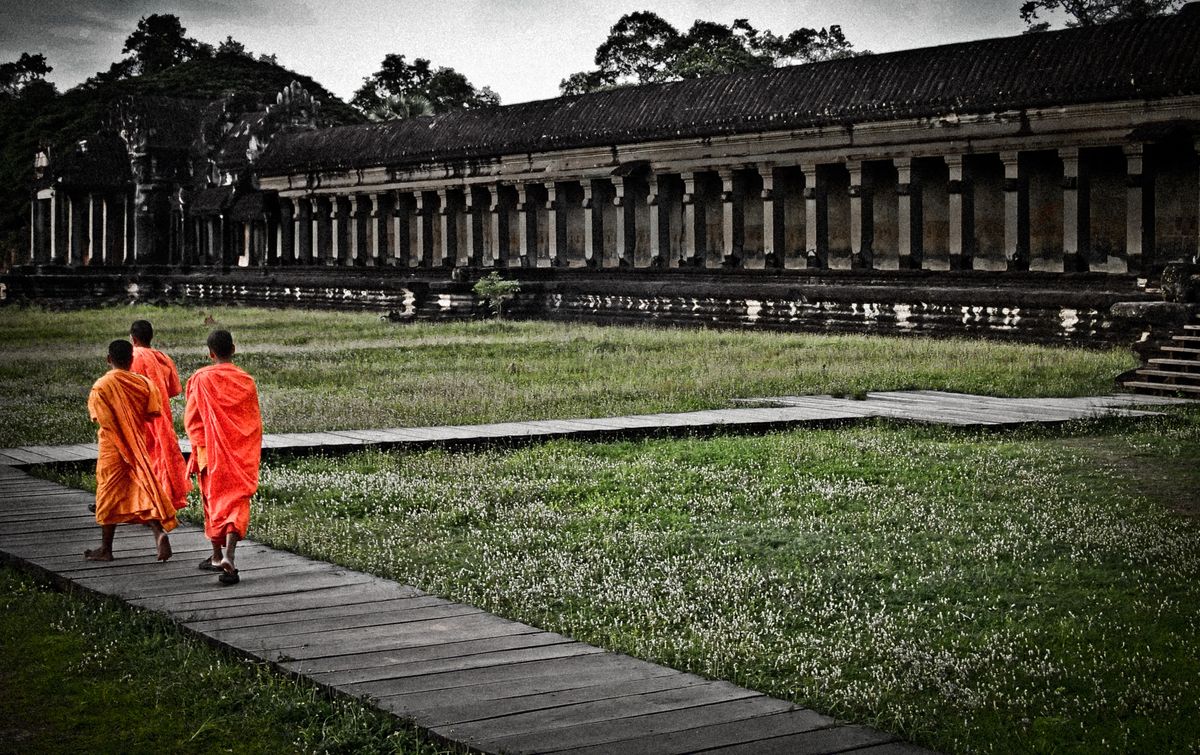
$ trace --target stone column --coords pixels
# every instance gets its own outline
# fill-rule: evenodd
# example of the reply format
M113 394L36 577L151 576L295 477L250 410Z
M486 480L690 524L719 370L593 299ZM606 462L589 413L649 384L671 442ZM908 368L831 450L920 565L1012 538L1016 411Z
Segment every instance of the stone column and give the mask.
M483 231L483 225L475 195L476 189L473 185L468 184L463 186L463 202L462 211L464 215L466 230L464 237L465 247L462 251L467 266L474 267L481 265L482 250L484 246Z
M971 269L973 261L974 239L973 198L969 181L965 176L963 155L952 155L943 157L948 167L948 251L951 270Z
M619 267L626 267L631 266L635 248L633 236L634 226L633 207L626 197L626 180L621 177L614 177L610 179L614 192L612 202L616 210L614 216L615 265Z
M536 209L531 212L526 183L519 183L515 185L517 196L518 240L518 253L521 267L528 267L532 264L536 264Z
M293 237L294 241L294 258L297 264L308 265L312 263L313 257L313 237L312 200L308 198L296 198L295 205Z
M324 237L324 229L328 220L325 202L320 196L315 196L310 199L311 210L310 214L311 220L311 259L314 264L325 265L329 264L329 250Z
M1089 194L1081 168L1081 157L1079 147L1058 149L1059 156L1063 164L1063 271L1087 271L1087 249L1090 233L1090 221Z
M279 265L279 250L281 249L280 226L270 212L264 212L262 216L263 242L263 266Z
M62 243L64 235L61 221L62 217L61 202L58 191L51 189L49 195L49 205L48 234L49 246L47 258L48 263L59 263L64 257Z
M487 241L487 253L492 265L496 267L507 267L509 254L507 249L508 229L508 219L501 200L501 189L500 184L493 184L486 187L489 194Z
M390 250L390 264L402 267L408 267L412 253L409 224L411 216L406 204L405 193L398 191L392 193L391 202L392 238L394 243Z
M782 200L778 201L775 194L775 184L776 170L772 165L763 163L757 166L763 187L761 192L762 206L762 238L764 262L764 268L782 268L784 264L784 225L783 218L784 208Z
M343 205L343 198L336 195L329 195L330 245L330 260L329 264L340 265L350 264L350 250L346 242L347 214Z
M849 185L851 264L852 269L869 269L873 267L872 233L873 223L873 207L868 189L864 188L863 175L864 166L861 160L850 160L846 163L849 175Z
M897 217L898 239L898 265L900 269L921 269L923 256L923 221L921 189L919 185L914 185L913 177L914 159L910 157L893 159L893 163L897 171Z
M278 228L279 235L278 242L278 262L281 266L295 264L297 260L295 232L297 221L296 215L297 211L295 199L281 197L279 201L279 210L280 214Z
M1008 270L1023 270L1028 268L1029 255L1028 232L1028 197L1024 190L1018 152L1005 152L999 154L1004 166L1004 178L1003 185L1005 212L1004 232L1005 242L1004 252Z
M457 232L454 202L447 188L441 188L436 191L438 202L438 210L440 235L435 257L435 266L454 266L457 261Z
M1147 202L1146 193L1150 185L1144 178L1144 144L1128 144L1123 147L1127 165L1126 254L1127 269L1131 273L1138 273L1142 272L1151 251L1153 227L1146 214Z
M744 242L744 206L743 187L733 168L724 168L717 171L721 184L722 224L722 266L733 267L740 266Z
M666 255L663 251L669 249L669 217L661 197L660 177L656 174L650 173L647 178L648 193L646 201L648 206L649 232L648 267L664 267Z
M544 184L547 191L547 199L546 203L548 231L547 235L549 266L554 267L560 265L560 255L565 254L567 245L566 209L561 202L558 196L558 186L556 182L551 181Z
M384 241L387 232L386 215L382 210L381 205L386 195L382 193L375 193L370 196L370 209L367 220L370 241L368 253L365 262L366 266L376 266L384 264L385 245Z
M87 242L86 246L88 253L86 260L87 265L103 265L105 254L104 244L105 236L103 195L87 194Z
M704 211L702 200L697 194L697 183L698 177L696 172L688 172L680 174L685 188L682 198L684 233L684 257L680 261L680 265L693 265L702 264L707 255Z
M430 267L434 264L433 255L433 226L432 211L424 191L413 192L414 204L413 218L416 223L416 236L412 264L418 267Z
M361 203L362 195L354 194L347 197L348 207L347 221L348 239L347 250L345 256L345 264L352 266L363 265L363 253L362 249L365 244L364 232L365 218L366 214Z
M804 177L803 196L805 200L806 215L805 224L806 246L805 251L809 267L828 267L827 250L822 242L821 234L824 224L821 216L823 207L819 193L817 165L812 163L800 164L800 169Z
M595 200L593 181L588 178L584 178L580 181L583 194L581 204L583 210L584 228L583 248L585 265L589 267L598 266L603 252L602 233L603 217L601 211Z

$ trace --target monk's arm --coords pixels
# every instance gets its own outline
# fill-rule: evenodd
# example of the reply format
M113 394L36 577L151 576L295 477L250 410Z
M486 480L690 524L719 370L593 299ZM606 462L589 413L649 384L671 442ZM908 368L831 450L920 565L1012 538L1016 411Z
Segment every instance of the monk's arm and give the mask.
M145 410L148 418L158 417L162 413L163 405L163 398L157 387L149 379L145 379L150 390L148 395Z
M169 368L169 373L166 387L167 389L167 399L180 395L183 390L175 363L168 356L166 358Z

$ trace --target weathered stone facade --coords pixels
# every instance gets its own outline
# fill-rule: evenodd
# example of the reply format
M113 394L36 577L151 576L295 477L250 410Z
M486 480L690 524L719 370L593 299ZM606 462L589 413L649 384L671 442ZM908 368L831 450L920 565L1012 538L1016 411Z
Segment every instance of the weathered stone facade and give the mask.
M163 159L142 167L146 150L122 131L132 179L119 196L64 179L39 191L32 212L31 258L40 266L165 264L196 269L262 268L276 275L292 268L376 268L367 279L406 278L464 293L459 282L489 268L512 269L510 277L535 277L544 296L531 310L561 316L617 317L613 286L637 300L627 308L652 316L656 300L681 313L694 301L730 299L733 309L786 310L783 320L805 328L805 308L822 286L879 286L877 297L838 306L920 307L953 298L953 307L1019 309L1052 290L1066 297L1045 306L1069 320L1071 290L1137 299L1167 263L1195 259L1200 242L1200 3L1172 16L642 87L382 124L321 128L294 114L305 93L293 90L274 106L289 117L245 114L209 161L209 172L225 174L198 190L177 189ZM798 298L766 296L789 283ZM1011 292L1007 308L995 291Z

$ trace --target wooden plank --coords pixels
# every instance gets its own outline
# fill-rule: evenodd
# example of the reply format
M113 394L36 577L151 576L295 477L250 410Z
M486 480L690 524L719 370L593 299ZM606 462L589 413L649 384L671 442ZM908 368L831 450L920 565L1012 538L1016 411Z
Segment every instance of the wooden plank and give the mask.
M395 713L422 710L426 708L452 704L469 700L481 702L585 688L601 685L627 683L650 679L677 679L663 682L669 686L679 683L679 678L692 676L664 667L639 661L628 657L610 655L589 657L589 666L570 669L570 674L537 673L476 683L477 679L469 679L467 684L378 696L383 706ZM441 680L449 679L451 675L438 675Z
M813 755L854 750L871 745L881 744L895 740L892 736L866 727L850 725L816 730L716 748L705 751L722 755Z
M280 611L268 614L256 614L189 622L190 628L200 631L230 630L272 626L300 620L312 620L330 617L341 617L345 618L361 615L370 615L405 608L411 609L442 605L448 603L445 599L429 595L421 595L374 600L355 604L326 605L297 609Z
M487 743L490 748L513 752L540 752L557 747L599 743L636 723L631 719L669 711L692 710L686 717L693 721L701 714L695 710L713 704L738 700L771 701L762 694L738 687L728 682L706 682L699 685L602 700L516 714L496 719L476 721L435 728L436 732L451 739L469 744ZM566 731L567 727L578 727L577 732ZM776 700L776 704L788 705Z
M64 461L96 461L98 454L98 449L89 448L84 445L70 445L55 446L39 445L23 447L30 451L48 456Z
M381 651L357 653L296 661L291 667L296 672L305 674L371 668L397 663L430 660L455 656L465 656L498 651L569 643L574 641L567 637L553 632L536 631L528 634L513 634L464 640ZM461 697L454 697L453 701L461 702Z
M372 651L393 650L430 644L439 644L476 638L535 633L543 630L483 613L476 613L377 628L371 628L340 637L315 636L302 643L288 643L287 655L290 659L299 661L331 656L348 655ZM244 642L241 646L247 649L261 648L279 650L274 644L263 644L264 640Z
M336 432L343 436L361 441L367 444L382 443L392 443L401 441L407 438L400 434L382 430L340 430Z
M619 654L605 653L474 669L419 676L393 678L356 685L353 691L357 694L366 694L380 701L385 709L387 700L403 695L492 684L514 684L520 681L542 684L567 683L580 683L590 678L612 678L633 669L634 673L647 673L651 664Z
M583 703L590 703L669 690L681 690L710 682L693 675L678 673L669 675L647 677L631 680L622 679L606 681L599 684L534 694L514 695L486 700L478 699L474 693L467 699L460 693L453 699L434 702L429 696L411 697L404 715L415 719L423 726L431 728L462 724L535 711L545 711Z
M299 611L307 608L367 605L375 602L424 594L414 588L369 578L356 582L350 581L338 586L296 594L267 598L240 599L234 594L219 603L208 603L201 605L181 603L177 612L183 622L193 622L240 617L265 616L277 612Z
M648 733L598 744L570 748L559 751L566 755L606 755L618 750L624 755L682 755L712 748L748 743L835 726L836 720L807 709L797 709L693 727L675 731Z
M404 662L368 669L356 669L345 671L315 672L308 675L322 684L353 690L365 684L399 679L473 670L492 667L520 665L536 661L554 660L571 657L581 657L605 653L602 649L576 642L502 650L465 656L453 656L420 661Z
M209 633L220 636L224 641L235 642L260 636L265 632L276 640L309 642L309 635L325 635L335 631L352 635L368 629L392 627L411 622L419 622L442 618L482 613L482 609L462 604L441 601L434 605L341 615L288 619L269 624L244 627L208 629Z
M22 448L10 448L2 450L5 456L18 460L22 464L41 464L50 463L55 460L41 454L35 453Z

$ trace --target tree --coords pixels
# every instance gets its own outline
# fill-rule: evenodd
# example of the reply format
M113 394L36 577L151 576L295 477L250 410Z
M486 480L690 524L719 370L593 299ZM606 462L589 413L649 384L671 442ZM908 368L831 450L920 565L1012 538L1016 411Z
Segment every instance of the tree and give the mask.
M403 120L420 116L434 114L433 106L427 98L418 94L399 94L386 96L377 104L367 109L365 115L369 120L377 122L396 120Z
M216 51L217 54L224 54L237 55L245 57L253 57L244 44L234 39L231 35L227 35L226 39L218 44Z
M1126 19L1140 19L1177 12L1187 0L1029 0L1020 6L1020 16L1027 26L1027 32L1037 32L1049 29L1052 22L1040 19L1040 14L1060 12L1066 15L1066 27L1086 27Z
M686 33L681 33L668 22L652 12L642 11L624 15L611 29L608 37L597 49L595 57L596 70L573 73L559 84L561 93L570 95L620 86L652 83L844 57L858 54L837 25L820 29L800 28L781 36L766 30L759 31L745 19L736 19L730 26L698 19Z
M202 46L194 39L185 36L186 32L177 16L170 14L153 14L140 19L135 30L126 40L122 52L131 54L135 74L151 74L160 72L180 63L191 59L201 52Z
M504 302L515 297L520 291L520 281L503 279L494 269L489 275L481 278L475 283L472 290L478 296L487 302L497 319L503 319L503 308Z
M351 105L366 113L387 113L386 101L390 97L396 97L407 102L426 101L432 113L442 113L454 110L493 107L499 105L499 96L489 88L476 89L464 75L448 67L433 67L429 59L417 58L410 64L403 55L387 54L383 59L380 70L365 79L351 101ZM395 114L401 116L405 108Z
M18 60L0 65L0 100L15 98L35 89L42 92L54 90L53 84L45 81L45 76L54 69L46 63L44 54L22 53Z

